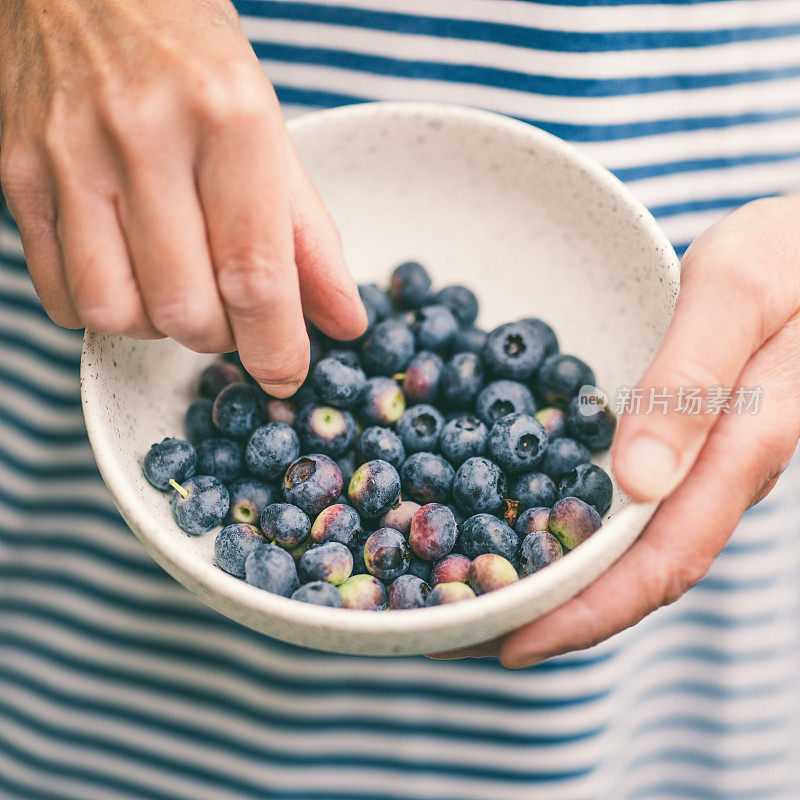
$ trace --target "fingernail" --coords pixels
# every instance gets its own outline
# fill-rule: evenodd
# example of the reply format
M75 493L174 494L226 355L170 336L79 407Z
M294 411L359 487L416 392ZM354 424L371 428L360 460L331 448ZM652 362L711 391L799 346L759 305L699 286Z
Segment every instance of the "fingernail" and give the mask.
M655 500L664 498L675 488L679 480L678 468L679 464L677 454L665 442L648 435L640 435L631 442L622 455L625 482L633 493L644 498Z

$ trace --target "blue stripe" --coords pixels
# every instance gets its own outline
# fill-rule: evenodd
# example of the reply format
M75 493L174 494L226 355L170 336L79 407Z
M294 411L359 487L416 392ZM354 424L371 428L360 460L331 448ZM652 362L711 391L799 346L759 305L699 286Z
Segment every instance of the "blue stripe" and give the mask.
M101 477L95 464L76 464L64 465L55 463L38 463L22 460L0 445L0 463L6 468L10 468L23 475L38 481L44 479L69 481L74 480L95 480ZM39 500L40 506L43 501Z
M698 213L713 210L723 210L734 207L738 207L747 203L771 195L761 193L741 196L726 196L685 202L651 206L650 211L656 219L691 213Z
M74 387L64 390L53 388L47 389L26 379L22 376L5 368L0 364L0 392L2 392L3 384L14 387L32 396L48 405L60 408L80 408L80 396L77 381Z
M23 351L32 357L64 371L68 375L77 376L80 364L80 351L70 354L61 352L51 345L42 345L34 340L14 333L10 331L0 329L0 347L7 348L12 348ZM4 298L0 296L0 305L7 306L12 305L5 302Z
M769 800L770 796L786 800L787 785L783 784L762 785L755 789L741 790L733 789L728 786L725 790L716 791L709 787L686 781L674 780L672 781L655 781L640 786L630 794L626 794L626 800L654 800L659 796L669 800L675 800L679 798L689 800ZM676 763L676 771L681 768Z
M22 432L41 443L50 442L61 444L85 444L87 436L83 420L79 413L75 414L73 426L65 424L51 427L25 419L6 405L2 411L3 420L15 428L18 432Z

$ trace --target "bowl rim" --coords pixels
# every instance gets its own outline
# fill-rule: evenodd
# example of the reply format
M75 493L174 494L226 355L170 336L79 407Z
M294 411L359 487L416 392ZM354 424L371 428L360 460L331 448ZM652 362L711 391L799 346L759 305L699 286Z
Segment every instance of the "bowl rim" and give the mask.
M201 559L192 551L183 548L173 532L162 531L128 487L128 479L100 428L100 382L87 367L99 351L100 334L86 330L81 355L81 400L88 437L101 475L125 521L150 554L174 578L185 585L189 581L202 596L221 598L252 613L273 615L290 624L344 634L400 634L429 631L463 625L489 616L498 616L543 597L568 580L569 576L587 573L610 549L619 551L606 569L639 537L629 535L621 550L620 543L629 531L642 529L659 504L632 501L604 523L603 527L568 556L527 578L466 602L380 614L370 611L333 608L302 603L259 589ZM662 253L665 279L677 289L679 285L679 262L668 239L648 210L612 173L570 144L530 124L498 113L458 105L430 102L382 101L353 104L314 112L288 120L289 135L309 132L318 127L344 120L351 124L377 117L406 116L446 122L457 121L499 131L554 152L581 168L618 202L619 212L631 215ZM598 576L579 585L569 596L576 595Z

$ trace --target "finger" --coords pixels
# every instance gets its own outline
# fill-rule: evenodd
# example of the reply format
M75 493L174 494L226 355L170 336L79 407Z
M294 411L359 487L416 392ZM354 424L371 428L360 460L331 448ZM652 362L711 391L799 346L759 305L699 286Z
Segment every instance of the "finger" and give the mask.
M589 647L630 626L660 606L672 602L702 578L760 487L789 462L800 435L800 412L795 403L796 388L800 379L800 365L787 366L783 353L796 354L800 341L800 322L786 328L759 351L743 374L743 385L762 385L763 403L757 416L723 415L684 484L664 502L638 542L598 580L571 601L507 638L500 651L501 662L510 669L527 666L557 654Z
M431 654L427 654L426 657L436 660L454 660L466 658L478 658L497 657L499 654L502 640L495 639L490 641L464 648Z
M290 196L294 234L295 258L299 275L300 289L305 316L318 328L334 339L351 340L363 334L367 325L367 316L356 285L345 263L339 234L319 195L305 170L293 145L287 138Z

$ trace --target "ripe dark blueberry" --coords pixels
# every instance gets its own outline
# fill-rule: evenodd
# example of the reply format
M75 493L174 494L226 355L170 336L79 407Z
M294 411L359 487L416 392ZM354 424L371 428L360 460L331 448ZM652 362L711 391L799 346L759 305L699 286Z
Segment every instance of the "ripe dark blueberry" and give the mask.
M311 529L311 522L308 516L299 508L288 503L273 503L263 508L260 520L260 526L265 538L285 548L292 548L303 542L309 537Z
M537 530L526 535L522 542L520 553L520 572L524 575L529 575L534 573L563 557L564 552L559 540L548 531Z
M420 508L420 505L412 501L402 501L385 513L380 519L380 527L388 527L396 529L405 536L409 534L413 517Z
M514 474L530 471L537 466L542 459L547 445L547 435L541 424L530 415L517 413L504 416L497 420L489 432L487 448L493 460L507 473Z
M472 414L464 414L453 418L444 425L440 437L439 446L442 454L456 469L469 458L482 455L485 451L488 434L488 430L485 424Z
M438 449L439 438L444 424L444 419L439 411L433 406L426 404L418 404L407 409L396 425L396 432L408 453L412 453L425 451L430 452Z
M243 449L241 443L231 438L221 437L215 437L203 441L197 447L197 470L199 474L214 475L227 484L241 475L243 465Z
M338 361L342 364L355 369L360 367L360 360L358 352L354 349L342 346L340 347L335 347L329 350L326 357L332 358Z
M358 415L365 425L379 425L384 426L393 425L402 415L405 410L405 401L402 391L396 382L387 377L377 377L368 379L361 401L358 406Z
M477 596L501 588L518 580L517 570L512 563L502 556L492 553L486 553L477 556L472 562L468 571L467 582Z
M535 472L530 472L511 477L508 486L508 497L520 502L519 510L523 511L529 508L544 507L551 507L556 501L558 497L557 487L550 477L543 473Z
M321 581L314 581L301 586L291 595L291 599L322 606L327 606L337 608L343 608L343 602L342 596L337 587L329 583Z
M414 516L412 520L409 537L409 544L414 553L424 559L431 561L441 559L451 551L455 543L458 531L456 521L452 511L448 506L435 503L431 503L421 507Z
M601 527L601 519L596 509L576 497L566 497L557 501L551 510L549 525L549 530L559 541L563 547L571 550L591 536L595 531Z
M442 288L435 296L434 302L445 306L450 310L457 320L459 325L463 327L472 326L477 318L479 309L479 304L476 295L467 287L460 285L453 285Z
M559 484L559 497L565 497L572 496L580 499L594 507L601 516L607 512L611 505L613 497L613 484L609 475L599 466L589 463L582 463L563 477Z
M541 341L544 347L545 357L555 354L559 351L559 342L552 328L542 320L537 318L526 318L521 321L533 329L534 333Z
M611 445L616 427L616 417L608 406L595 406L588 409L579 405L579 398L574 398L570 403L566 412L566 426L568 434L586 446L592 451L604 450Z
M414 334L417 349L438 352L446 350L452 341L459 327L456 319L449 309L441 305L429 305L418 309L408 315L408 323Z
M502 501L506 496L507 488L506 477L497 464L484 457L473 457L466 460L458 469L453 484L453 496L457 505L467 514L494 513L498 511Z
M242 370L237 366L225 361L216 361L209 365L201 372L199 380L199 391L202 396L213 401L222 389L231 384L244 382L245 378Z
M317 546L313 546L302 555L297 566L298 573L301 583L306 583L314 581L325 581L337 586L341 584L351 576L353 565L353 557L348 547L338 542L330 541Z
M434 402L438 394L440 378L444 364L440 356L432 352L423 351L416 354L407 367L402 381L404 393L409 404Z
M565 414L563 410L555 407L547 407L539 410L534 416L544 427L551 441L566 436L566 431Z
M426 601L426 607L429 607L456 602L476 597L473 591L466 583L456 582L451 583L441 583L432 588Z
M229 506L229 494L227 488L217 477L208 475L199 475L186 479L175 492L172 501L173 517L180 528L190 534L203 534L221 523L227 514Z
M407 366L414 354L415 350L414 335L408 326L403 322L397 319L389 318L377 324L366 338L362 346L361 361L367 373L374 376L390 376L401 371Z
M207 398L200 398L190 404L184 416L184 426L187 440L195 446L204 440L217 435L217 431L213 423L212 416L213 401Z
M592 370L581 360L571 355L555 354L546 358L542 364L533 382L534 388L538 399L545 405L563 407L567 405L572 398L576 396L583 385L595 385L595 376Z
M245 574L245 563L247 558L256 547L266 542L263 536L252 524L233 523L222 528L215 538L214 547L215 558L218 565L227 572L238 577L243 578Z
M390 277L389 290L389 295L393 303L400 309L413 309L421 305L428 297L431 284L431 280L425 268L417 262L406 262L395 268Z
M364 559L364 542L358 544L355 543L351 545L350 549L353 556L353 568L352 575L369 574Z
M462 352L472 352L480 355L483 351L488 334L481 329L474 327L467 327L459 329L451 343L451 351L456 354Z
M180 483L195 474L198 462L198 456L193 446L187 441L180 439L169 437L157 444L153 444L144 458L143 465L143 473L147 480L155 487L163 491L170 489L170 479Z
M350 408L360 400L366 384L366 376L360 366L353 366L329 355L316 364L311 373L311 383L318 397L325 403L332 406L343 408Z
M519 536L523 537L533 532L540 531L549 531L550 507L532 507L522 511L517 518L515 529Z
M581 464L588 464L591 460L590 451L582 444L570 438L560 438L549 442L539 468L556 482L560 481L565 475Z
M487 370L496 377L523 381L529 379L540 366L545 356L545 344L527 323L507 323L491 331L487 338L482 355Z
M380 321L389 315L392 311L391 301L386 291L380 288L375 284L359 284L358 289L362 301L366 307L369 306L373 310L375 320Z
M431 588L425 581L414 575L404 574L395 579L388 588L388 608L392 610L411 609L424 607L426 600Z
M536 408L533 396L529 389L521 383L510 380L499 380L489 383L479 394L476 401L476 413L489 428L501 417L513 413L521 413L531 415L535 414Z
M411 552L405 539L399 532L391 528L381 528L372 533L364 544L364 560L369 573L382 581L391 582L401 575L406 573L410 562Z
M257 525L260 519L261 512L265 506L280 500L280 490L273 484L264 482L248 476L243 476L232 483L228 486L230 498L229 518L232 522L247 523Z
M469 352L457 354L447 362L442 371L439 386L439 397L443 406L456 409L471 408L484 385L484 371L480 356L474 353Z
M285 423L272 422L256 429L250 437L245 450L245 464L250 472L259 477L272 480L281 477L290 463L300 455L300 440L294 429Z
M430 584L434 586L441 583L460 582L466 582L471 560L464 555L459 553L451 553L435 563L431 571Z
M322 510L314 521L311 530L311 538L316 545L331 541L340 543L349 546L354 540L356 536L362 533L362 526L360 518L355 509L348 505L342 504L334 504Z
M298 589L299 583L294 559L290 554L280 547L269 544L258 545L248 557L245 564L245 581L257 587L276 594L289 597Z
M262 412L262 406L259 393L255 387L246 383L234 383L227 386L218 394L213 406L212 417L215 425L223 435L238 439L243 439L249 436L261 422Z
M348 410L324 405L310 404L301 409L297 419L296 425L304 451L321 453L333 457L344 455L351 447L355 438L356 426L353 416Z
M343 488L343 480L341 471L336 463L330 458L321 454L303 455L289 466L283 480L283 494L286 501L300 507L310 518L315 519L324 508L336 502Z
M453 481L455 473L452 466L440 456L425 452L411 454L404 463L401 469L402 484L404 495L422 504L434 502L447 503L450 498Z
M343 602L343 608L379 611L386 609L388 600L387 590L382 582L370 574L355 574L339 587Z
M376 459L361 465L354 474L348 488L348 498L355 509L364 517L372 518L381 516L396 504L401 488L398 472L392 465L385 461Z
M406 456L405 448L399 436L393 431L388 428L377 426L369 426L359 435L355 443L355 456L358 464L377 459L386 461L399 470Z
M427 583L430 581L432 566L431 562L421 558L412 552L412 556L409 565L407 574L415 576Z
M502 556L513 564L517 563L519 540L516 533L503 521L490 514L482 513L468 518L461 527L457 547L465 555L473 560L480 555L487 553L494 553Z
M351 449L351 451L335 459L342 473L344 486L347 486L357 467L361 462L357 460L355 453Z

